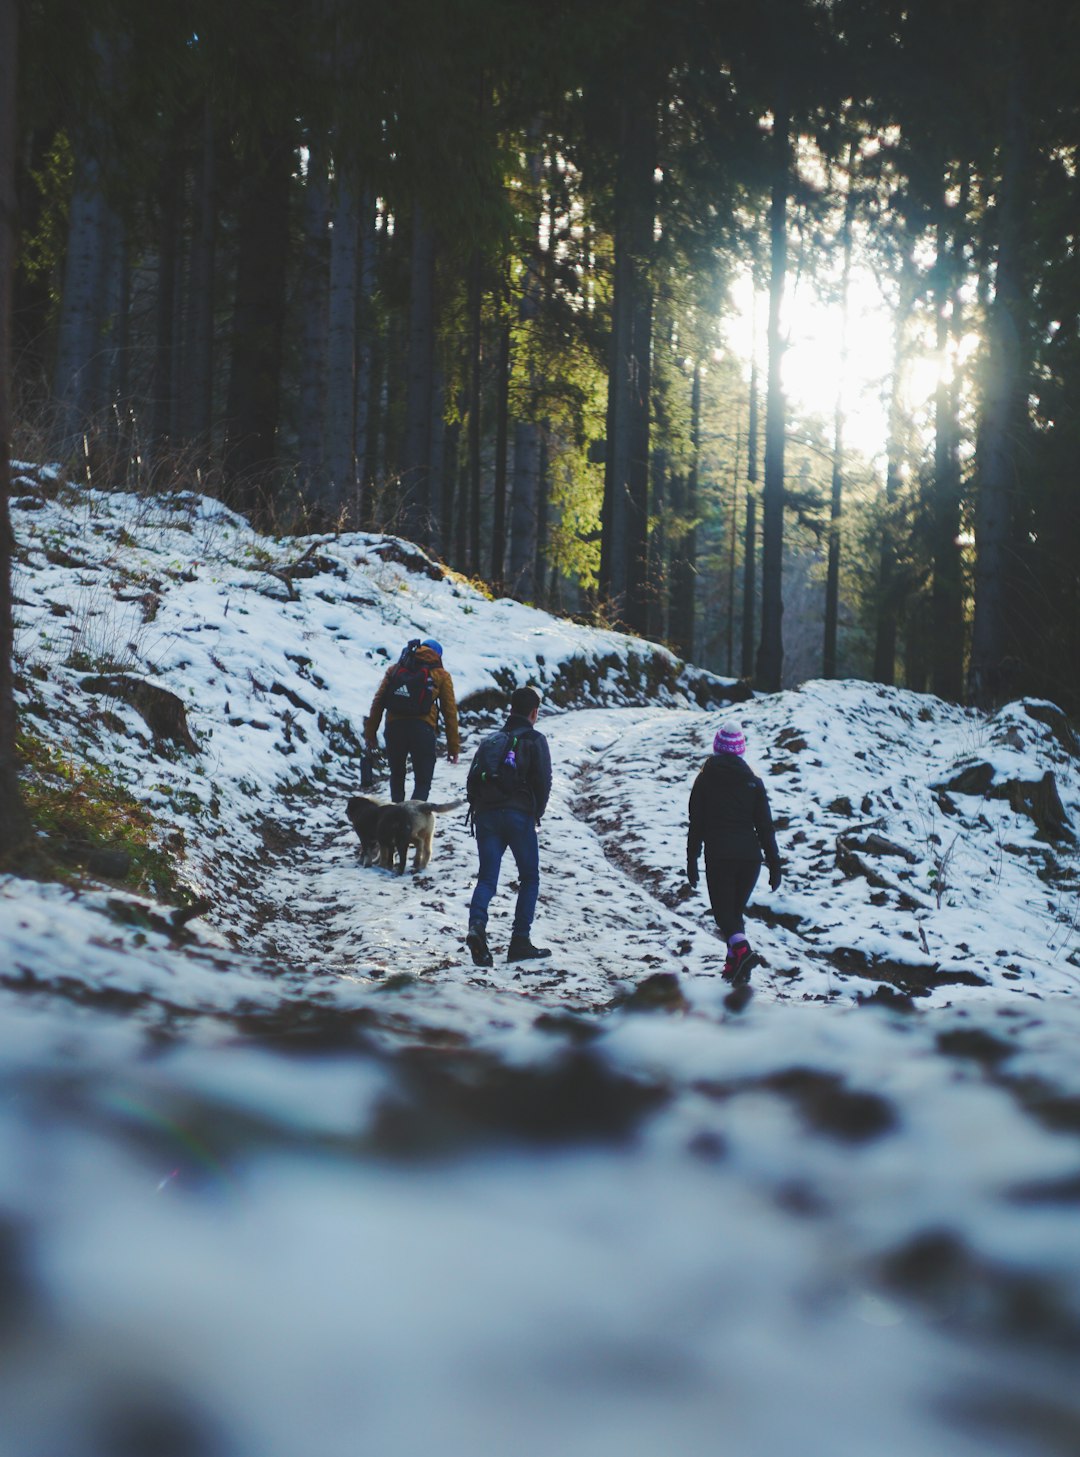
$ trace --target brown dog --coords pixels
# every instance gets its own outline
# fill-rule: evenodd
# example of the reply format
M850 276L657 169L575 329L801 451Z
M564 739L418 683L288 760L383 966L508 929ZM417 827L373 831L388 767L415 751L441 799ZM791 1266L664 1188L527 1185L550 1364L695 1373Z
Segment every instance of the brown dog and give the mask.
M415 847L413 870L417 872L424 869L430 861L436 816L460 807L466 801L462 800L444 804L410 800L401 803L384 806L376 818L375 829L380 855L380 864L385 868L395 869L399 875L403 874L410 845Z

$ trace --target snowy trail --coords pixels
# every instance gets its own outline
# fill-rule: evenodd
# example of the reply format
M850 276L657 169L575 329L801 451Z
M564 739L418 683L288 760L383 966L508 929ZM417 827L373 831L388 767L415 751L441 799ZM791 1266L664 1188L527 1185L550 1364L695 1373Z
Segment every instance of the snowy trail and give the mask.
M1 1449L100 1457L117 1420L191 1435L184 1450L256 1457L348 1454L550 1457L697 1457L721 1444L740 1455L1056 1457L1076 1448L1080 1289L1076 1229L1080 1160L1080 859L1074 842L1038 832L1030 798L1053 772L1068 822L1080 828L1080 747L1050 705L1017 703L990 717L869 683L821 683L740 705L750 761L769 789L786 871L779 892L758 880L750 934L764 956L748 1006L732 1009L705 896L683 880L687 796L720 714L691 706L719 687L643 644L486 599L400 543L358 535L304 544L261 539L215 503L43 494L21 509L20 639L30 719L61 760L107 768L184 845L184 875L210 909L179 932L167 906L117 885L0 880L0 1297L9 1296L16 1359L0 1371ZM387 659L405 636L432 633L452 646L455 683L472 700L460 766L438 762L435 799L458 798L472 752L513 678L576 708L542 714L557 773L541 837L542 890L535 936L556 953L541 966L474 968L462 945L476 854L458 810L442 818L430 869L413 878L362 868L345 812L358 727ZM160 743L128 701L96 697L80 664L120 645L126 670L186 703L195 748ZM675 973L680 995L646 1009L625 997L657 971ZM514 898L510 862L492 912L493 941L504 951ZM314 574L285 588L279 574L302 555ZM55 563L53 542L67 542L78 568Z
M694 982L718 977L725 949L714 933L705 901L671 907L652 883L682 878L676 867L686 858L673 850L671 865L638 865L619 819L609 819L590 788L604 743L612 737L609 716L585 713L553 715L543 723L557 765L551 801L541 831L541 896L534 934L555 953L549 962L508 967L499 954L490 972L473 967L464 943L468 902L475 882L476 854L461 808L439 817L431 866L415 875L410 865L404 876L360 865L356 838L343 816L348 786L332 786L301 818L286 821L285 850L267 868L260 900L279 909L255 934L253 950L278 955L293 966L372 981L402 973L500 994L525 995L539 1004L581 1011L601 1010L654 971L677 971ZM491 941L501 954L508 939L516 886L512 859L507 855L490 922ZM440 759L432 794L435 803L463 798L468 754L456 768ZM665 720L655 710L626 710L624 727L637 728ZM633 794L633 771L616 764L617 781L624 796Z

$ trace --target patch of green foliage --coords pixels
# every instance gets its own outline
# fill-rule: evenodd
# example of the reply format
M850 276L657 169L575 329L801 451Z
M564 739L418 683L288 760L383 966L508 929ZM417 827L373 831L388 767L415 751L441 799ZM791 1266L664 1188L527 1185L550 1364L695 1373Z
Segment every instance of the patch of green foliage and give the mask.
M178 838L169 849L162 845L151 814L106 769L76 757L67 746L58 746L23 730L17 740L23 800L35 834L29 858L19 869L43 879L69 880L79 870L167 900L185 902L187 895L178 878L177 854L184 847Z

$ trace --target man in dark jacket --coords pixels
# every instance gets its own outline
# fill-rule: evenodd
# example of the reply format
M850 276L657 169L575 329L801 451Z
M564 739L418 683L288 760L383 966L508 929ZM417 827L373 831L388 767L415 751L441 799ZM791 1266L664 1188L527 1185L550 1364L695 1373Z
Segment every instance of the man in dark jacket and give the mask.
M690 795L686 877L693 888L698 884L698 856L704 843L707 881L711 908L719 930L729 945L723 975L734 982L745 981L756 958L745 935L744 913L760 872L763 855L769 867L771 889L780 887L782 871L768 799L763 783L744 761L745 738L739 726L726 723L714 737L714 751L697 776Z
M511 695L510 714L502 730L486 738L476 752L468 775L467 788L479 855L478 879L470 904L467 942L475 965L492 966L493 960L486 933L489 903L496 892L503 855L509 848L517 868L519 884L507 962L548 957L551 949L534 946L529 937L539 892L539 866L537 829L548 803L552 779L550 754L546 738L534 728L542 699L531 687L521 687Z

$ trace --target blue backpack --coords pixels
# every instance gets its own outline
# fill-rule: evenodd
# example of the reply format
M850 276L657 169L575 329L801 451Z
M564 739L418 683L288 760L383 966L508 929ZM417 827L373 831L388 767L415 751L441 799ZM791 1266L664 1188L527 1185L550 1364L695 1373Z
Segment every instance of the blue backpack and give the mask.
M508 798L512 798L523 790L531 796L528 774L531 753L528 733L511 733L501 730L487 737L478 748L469 772L467 784L467 792L470 804L475 807L496 803Z

